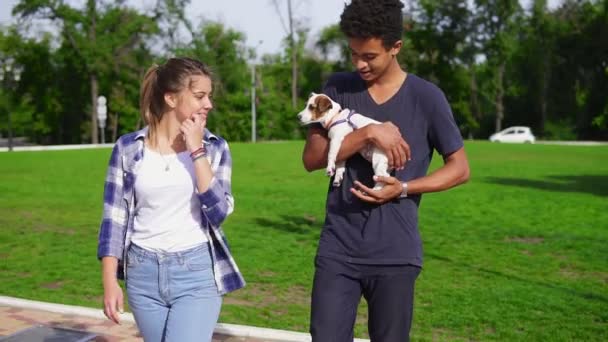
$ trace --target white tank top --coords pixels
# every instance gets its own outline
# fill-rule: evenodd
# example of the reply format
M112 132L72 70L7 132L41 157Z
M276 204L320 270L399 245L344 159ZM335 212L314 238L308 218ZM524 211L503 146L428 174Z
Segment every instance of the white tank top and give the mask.
M207 242L201 223L201 205L197 196L196 181L192 162L187 151L176 154L163 155L146 147L144 151L143 159L137 173L135 183L135 207L134 230L132 237L132 242L145 249L160 252L173 252L185 250Z

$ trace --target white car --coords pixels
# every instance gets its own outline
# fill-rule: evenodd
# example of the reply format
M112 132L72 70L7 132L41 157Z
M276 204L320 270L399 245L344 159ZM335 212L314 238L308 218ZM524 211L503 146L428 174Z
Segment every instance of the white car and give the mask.
M489 139L492 142L517 143L534 143L536 140L529 127L521 126L514 126L505 129L499 132L492 134Z

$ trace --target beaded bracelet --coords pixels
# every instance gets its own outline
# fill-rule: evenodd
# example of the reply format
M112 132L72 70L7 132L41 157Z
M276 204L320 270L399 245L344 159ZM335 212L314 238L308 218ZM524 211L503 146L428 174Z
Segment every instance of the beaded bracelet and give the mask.
M191 158L193 162L201 158L206 157L206 155L202 153L201 154L191 157Z
M201 146L201 147L194 151L190 153L190 155L191 157L200 153L206 153L206 150L204 146Z
M189 154L191 158L193 162L194 161L202 157L205 157L207 153L207 152L204 146L203 146Z

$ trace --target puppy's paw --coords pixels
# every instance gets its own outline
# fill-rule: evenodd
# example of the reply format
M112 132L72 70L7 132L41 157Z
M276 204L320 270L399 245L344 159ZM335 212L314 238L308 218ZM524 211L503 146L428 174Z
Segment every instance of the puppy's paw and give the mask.
M329 166L326 168L326 172L327 176L331 176L330 177L334 175L335 173L335 166Z
M373 188L373 190L381 190L385 185L385 183L383 182L376 182Z
M340 185L344 177L345 169L343 168L337 168L335 174L333 182L333 185L337 187L338 186Z
M341 184L343 177L341 176L342 175L336 174L333 180L332 185L335 187L339 187Z

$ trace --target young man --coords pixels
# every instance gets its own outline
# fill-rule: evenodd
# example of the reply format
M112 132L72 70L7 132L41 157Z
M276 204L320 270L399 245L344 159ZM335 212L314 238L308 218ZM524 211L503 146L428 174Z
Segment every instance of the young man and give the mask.
M337 159L346 161L347 169L341 187L329 187L327 198L327 212L315 262L310 331L314 342L352 341L357 306L363 294L369 305L369 334L373 342L408 341L413 312L414 284L422 266L422 249L418 226L418 209L422 193L440 191L465 183L469 177L469 168L461 136L444 94L434 85L401 69L396 57L402 46L403 23L402 12L403 4L398 0L352 0L341 15L340 27L348 39L356 72L334 74L325 85L324 92L345 108L351 108L384 123L364 127L349 134L343 142ZM372 191L374 181L371 164L356 152L367 144L376 144L388 154L390 163L395 169L393 176L380 179L388 184L382 190ZM329 141L323 128L311 127L303 153L304 166L309 171L325 168ZM443 156L444 165L433 173L426 175L434 149Z

